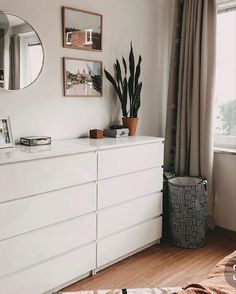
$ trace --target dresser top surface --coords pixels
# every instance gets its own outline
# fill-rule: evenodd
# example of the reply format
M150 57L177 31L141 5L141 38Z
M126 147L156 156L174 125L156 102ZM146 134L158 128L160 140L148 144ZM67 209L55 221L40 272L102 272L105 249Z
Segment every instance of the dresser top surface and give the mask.
M78 139L68 139L64 140L58 140L52 141L52 145L46 145L30 147L19 145L17 145L13 148L0 149L0 165L11 163L21 162L33 160L50 158L59 156L63 156L76 154L85 153L89 152L96 151L97 148L92 146L86 145L79 143Z
M102 139L92 139L86 138L78 139L78 141L82 144L89 146L96 147L98 151L99 150L109 149L122 147L134 145L139 145L152 143L163 142L165 138L146 136L127 136L129 137L113 138L108 138L106 137Z
M63 156L77 154L91 152L108 149L137 145L160 142L164 140L163 138L143 136L137 136L133 137L113 138L94 139L84 138L80 139L76 139L54 140L51 145L46 145L30 147L19 145L17 145L13 148L0 149L0 165L28 161L33 160L50 158L59 156Z

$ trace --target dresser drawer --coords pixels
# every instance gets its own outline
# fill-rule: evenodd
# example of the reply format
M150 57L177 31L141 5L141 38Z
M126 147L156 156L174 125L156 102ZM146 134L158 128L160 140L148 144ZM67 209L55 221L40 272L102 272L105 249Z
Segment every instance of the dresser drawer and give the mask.
M161 238L162 228L162 219L160 216L159 218L149 221L145 223L132 228L125 231L111 236L105 239L99 241L97 247L97 252L98 256L97 257L98 267L102 266L122 257L132 252Z
M152 218L162 215L162 193L156 193L151 195L150 195L131 201L99 211L98 214L98 237L99 239L111 234L129 227L140 223Z
M47 159L37 160L30 161L5 165L0 165L0 185L1 189L0 198L0 202L6 201L32 195L46 192L71 186L96 180L96 154L92 152L91 153L87 153L76 155L65 156Z
M0 235L0 240L37 229L46 226L62 221L84 214L91 212L96 210L96 186L95 182L74 187L47 193L7 203L0 204L0 222L1 226Z
M0 279L0 293L15 294L41 294L52 289L79 277L79 276L87 273L95 268L96 264L96 255L95 257L96 248L95 243L79 249L57 258L36 266L20 272L14 275L12 275L6 278Z
M101 179L124 174L140 170L156 167L160 167L163 163L163 145L161 142L155 143L135 146L113 149L101 151L98 154L98 178Z
M96 240L96 213L86 215L66 222L27 234L26 234L0 242L0 277L17 271L47 259L71 250L82 245L87 244Z
M121 176L114 177L107 179L99 181L98 186L98 207L103 208L135 198L146 195L156 192L160 192L162 190L163 182L163 169L159 167L155 168L146 170Z

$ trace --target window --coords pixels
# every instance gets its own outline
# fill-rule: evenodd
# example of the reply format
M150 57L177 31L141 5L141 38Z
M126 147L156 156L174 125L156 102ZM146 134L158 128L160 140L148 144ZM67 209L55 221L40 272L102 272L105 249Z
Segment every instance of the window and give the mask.
M41 69L42 65L42 59L38 57L42 56L42 48L41 43L32 43L34 44L29 44L28 47L29 58L30 62L29 63L30 65L29 70L30 80L31 82L35 80L36 80L37 77Z
M66 45L72 45L72 36L73 32L67 32L66 35Z
M217 18L217 50L216 73L216 100L215 107L214 130L215 145L218 146L236 148L236 4L233 0L230 4L235 3L234 9L219 11Z
M92 37L93 29L86 29L85 32L85 43L83 44L88 45L92 45L93 41L92 43Z

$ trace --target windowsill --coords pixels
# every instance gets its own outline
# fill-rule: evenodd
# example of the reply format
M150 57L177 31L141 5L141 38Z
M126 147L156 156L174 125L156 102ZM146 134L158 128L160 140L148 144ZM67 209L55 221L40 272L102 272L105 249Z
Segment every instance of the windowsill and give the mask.
M214 153L225 154L229 154L236 155L236 149L234 148L226 147L214 146Z

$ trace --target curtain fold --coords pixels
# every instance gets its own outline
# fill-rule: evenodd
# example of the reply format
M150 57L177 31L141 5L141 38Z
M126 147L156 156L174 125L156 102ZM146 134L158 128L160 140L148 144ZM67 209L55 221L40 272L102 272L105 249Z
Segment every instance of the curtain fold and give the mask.
M175 22L173 34L173 40L170 75L168 101L167 116L165 155L165 170L174 172L177 175L203 176L207 178L208 182L208 214L214 219L214 204L212 184L213 178L213 119L214 97L215 64L216 46L216 0L179 0L176 1L175 16Z

